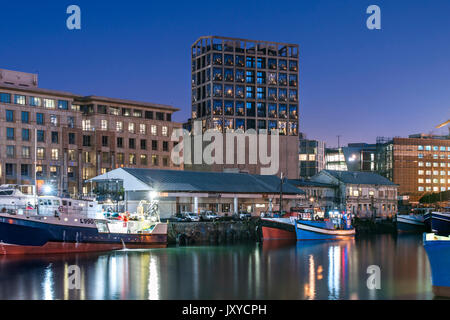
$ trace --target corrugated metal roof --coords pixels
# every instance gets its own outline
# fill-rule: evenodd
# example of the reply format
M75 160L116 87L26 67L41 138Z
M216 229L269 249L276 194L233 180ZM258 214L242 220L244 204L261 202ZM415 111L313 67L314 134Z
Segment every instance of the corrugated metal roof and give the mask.
M259 175L252 175L244 173L206 172L150 169L130 168L121 168L125 171L154 189L160 192L213 192L236 193L280 193L280 180L277 176ZM305 192L286 182L283 185L283 193L288 194L304 194Z
M384 185L397 185L388 179L378 174L370 172L345 171L344 171L322 170L325 172L333 176L339 180L345 183L352 184L363 184Z
M310 187L326 187L333 188L337 186L334 186L336 185L319 182L309 180L299 179L289 179L288 182L297 187L303 187L301 186Z

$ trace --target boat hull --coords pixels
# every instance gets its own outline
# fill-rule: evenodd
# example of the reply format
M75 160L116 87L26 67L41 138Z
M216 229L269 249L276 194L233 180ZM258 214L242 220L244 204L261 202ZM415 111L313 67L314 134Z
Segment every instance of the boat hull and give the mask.
M296 235L298 241L305 240L337 240L350 239L354 238L355 234L355 228L342 230L334 229L328 222L322 221L297 221L296 226Z
M83 227L58 224L53 224L37 221L26 220L22 218L8 217L0 216L0 255L19 254L46 254L76 252L84 252L118 250L125 248L138 248L159 247L167 245L167 224L161 224L156 225L154 232L149 234L105 233L98 232L97 228L91 226Z
M436 233L437 235L444 236L448 236L450 233L450 214L448 213L432 212L431 215L431 226L432 232Z
M431 213L425 213L424 216L424 220L425 232L432 232L431 225Z
M419 233L424 232L426 228L424 222L423 216L407 215L398 215L397 218L397 231L400 232Z
M450 240L427 240L427 236L431 234L424 234L424 247L427 253L428 258L430 263L432 276L432 286L434 295L446 297L450 297L450 274L448 270L450 263Z
M261 219L262 226L263 240L291 240L296 241L296 236L295 227L293 223L289 219L277 218L265 218Z

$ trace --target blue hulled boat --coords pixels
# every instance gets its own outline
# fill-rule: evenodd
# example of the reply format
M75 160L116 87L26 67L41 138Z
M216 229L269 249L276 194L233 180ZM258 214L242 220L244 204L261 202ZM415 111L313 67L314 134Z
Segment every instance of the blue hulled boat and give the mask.
M416 215L410 214L412 215L397 215L397 230L400 232L419 232L421 233L425 231L424 215Z
M338 214L330 214L329 219L319 220L312 220L296 219L295 226L297 240L338 240L352 238L355 236L355 230L351 223L350 215L337 213Z
M96 210L94 203L82 200L62 199L55 197L38 197L38 210L14 210L10 209L0 210L0 255L44 254L118 250L125 248L138 248L165 247L167 243L167 224L159 222L159 218L127 220L109 219ZM87 209L84 211L77 210L81 208Z
M450 212L432 212L431 215L431 226L432 232L433 232L440 236L446 236L450 235Z
M445 237L439 236L433 233L424 233L423 240L425 249L427 253L431 268L432 276L433 293L437 296L450 297L450 274L449 270L450 262L450 237Z

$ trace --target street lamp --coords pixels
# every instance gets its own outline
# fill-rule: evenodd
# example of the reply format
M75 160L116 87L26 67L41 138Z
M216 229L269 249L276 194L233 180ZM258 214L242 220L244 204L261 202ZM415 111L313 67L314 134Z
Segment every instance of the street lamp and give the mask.
M49 194L51 193L53 189L51 185L44 185L43 188L44 194Z

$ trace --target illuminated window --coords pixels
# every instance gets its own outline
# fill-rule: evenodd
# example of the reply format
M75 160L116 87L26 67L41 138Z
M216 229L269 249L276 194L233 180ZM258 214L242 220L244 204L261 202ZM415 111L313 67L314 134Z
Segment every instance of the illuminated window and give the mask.
M140 124L140 134L146 134L146 125L144 124Z
M54 160L58 160L59 158L59 150L57 149L51 149L51 159Z
M58 126L58 117L55 115L50 115L50 121L51 125L56 126Z
M44 98L43 101L43 106L46 108L51 109L55 109L55 100L51 99Z
M157 135L157 126L155 125L151 125L151 134L153 135Z
M129 154L129 164L131 165L135 165L136 163L136 158L135 154Z
M167 126L163 126L162 129L162 134L163 136L167 136L168 134L168 127Z
M123 128L123 122L121 121L117 121L116 124L116 131L118 132L122 132Z
M38 147L36 150L37 154L37 158L41 160L44 159L45 159L45 148L41 147Z
M108 130L108 121L103 119L102 121L101 119L101 130Z
M91 129L91 121L89 120L82 120L82 130L86 131L90 131Z
M26 104L26 97L23 95L14 95L14 102L15 104L24 105Z
M133 123L129 123L128 126L128 131L131 133L135 133L135 124Z

